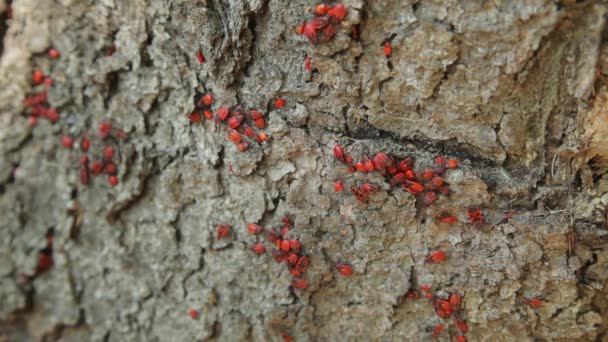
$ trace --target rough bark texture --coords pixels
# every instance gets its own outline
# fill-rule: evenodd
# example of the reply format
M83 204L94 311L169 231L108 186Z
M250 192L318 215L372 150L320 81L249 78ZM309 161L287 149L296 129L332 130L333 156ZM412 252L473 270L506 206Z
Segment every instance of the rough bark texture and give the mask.
M436 316L427 299L405 300L406 291L428 284L441 296L455 292L463 295L463 316L469 324L469 341L585 340L608 341L608 232L606 222L608 199L608 87L602 72L608 73L608 44L604 44L606 5L598 1L473 1L343 0L349 13L332 42L313 45L294 31L317 1L261 0L13 0L0 62L0 335L14 341L37 339L126 341L279 340L285 331L298 340L431 340L432 327L442 322L452 330L439 336L439 341L453 339L453 327ZM334 193L333 180L382 182L378 175L349 174L330 152L338 141L355 157L382 151L399 156L413 155L420 166L429 165L438 153L460 160L460 168L445 174L453 192L428 207L419 206L412 194L384 186L365 207L348 192ZM88 188L79 184L76 152L60 148L59 136L93 131L105 117L128 132L129 140L120 146L119 183L115 188L98 178ZM226 137L225 129L210 121L194 126L188 119L197 91L215 94L215 106L240 104L265 111L272 142L240 154ZM247 221L273 226L288 214L296 221L288 236L299 238L312 263L306 275L311 287L295 293L289 290L292 275L269 254L256 257L247 247L257 239L245 230ZM22 99L33 90L29 79L36 68L55 78L48 102L62 112L60 122L29 127ZM33 274L48 229L54 229L54 267L26 282L22 274ZM466 207L481 206L487 225L468 224ZM434 217L446 208L458 214L460 224L438 224ZM222 221L234 227L229 239L217 240L213 227ZM442 248L448 259L438 266L424 262L429 252ZM353 264L355 275L343 278L332 268L338 261ZM381 45L390 38L394 52L388 63ZM270 102L279 96L288 100L285 109L272 109ZM532 309L524 301L534 297L543 298L543 307ZM59 49L61 58L51 61L45 53L50 46ZM360 42L350 36L351 25L360 25ZM312 57L312 75L303 68L304 55ZM199 65L194 54L200 47L208 62ZM519 213L506 223L494 224L510 211ZM188 317L189 308L199 309L198 320ZM117 51L110 57L104 52L114 43ZM5 14L9 4L1 0L0 11Z

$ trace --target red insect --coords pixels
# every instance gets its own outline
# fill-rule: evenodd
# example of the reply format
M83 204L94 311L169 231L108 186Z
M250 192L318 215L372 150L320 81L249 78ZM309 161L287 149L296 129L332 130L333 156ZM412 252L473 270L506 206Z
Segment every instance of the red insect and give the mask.
M386 57L390 57L392 54L392 47L390 43L388 41L384 43L383 50L384 54Z
M45 77L43 83L45 87L50 88L53 84L53 79L50 77Z
M413 164L413 160L411 157L407 157L400 161L400 162L398 167L401 172L405 172L412 169Z
M437 176L432 178L430 186L431 189L436 189L440 187L440 186L444 184L444 181L442 177Z
M457 329L464 333L468 332L468 326L463 318L455 318L455 322Z
M274 254L273 252L273 257L277 263L280 263L284 261L285 259L285 258L284 254L279 252L275 252Z
M343 191L344 187L343 181L341 180L340 180L334 183L334 189L336 192L340 192Z
M303 23L302 23L296 28L296 32L298 35L302 35L304 32L304 28L305 24Z
M99 131L99 135L102 140L107 138L110 135L112 126L111 127L111 123L108 121L103 121L102 123L101 121L98 131Z
M262 132L259 132L257 136L257 142L261 144L261 143L268 142L269 139L266 133Z
M117 169L115 164L111 162L110 162L105 165L103 173L110 175L114 175L117 173Z
M446 196L450 193L450 189L448 185L447 187L447 184L443 184L443 185L438 187L436 190L439 193Z
M327 42L331 40L335 34L336 33L335 29L333 25L327 25L323 30L323 40Z
M48 54L50 58L55 59L59 57L60 55L60 53L55 48L51 48L50 50L49 48Z
M425 180L431 180L434 176L435 174L433 170L424 170L422 173L422 178Z
M366 193L372 193L376 192L381 188L378 186L373 184L367 183L363 183L360 188Z
M428 285L424 285L420 288L425 292L430 292L430 286Z
M260 118L254 120L254 124L257 128L264 129L266 126L265 118L264 117L260 117Z
M286 258L288 263L291 265L295 265L298 261L298 255L295 253L289 253Z
M304 23L303 28L302 30L304 35L308 38L310 42L314 44L317 43L317 32L315 26L312 22L308 22Z
M112 175L113 176L109 176L108 180L109 182L112 186L116 186L118 183L118 178L116 176Z
M525 300L524 302L532 308L539 308L543 305L543 301L539 298L533 298L529 300Z
M222 239L227 236L230 230L230 226L225 224L220 224L216 227L216 231L217 237L218 239Z
M237 128L241 123L243 121L244 117L243 115L235 115L228 119L228 126L233 129Z
M190 309L189 312L189 316L193 319L197 319L198 315L198 314L197 310L193 309Z
M299 252L301 246L299 241L298 239L294 239L289 241L290 245L290 250L295 252Z
M356 199L361 202L365 204L368 204L369 202L369 197L367 193L358 187L357 186L353 186L351 189L352 192Z
M237 145L237 150L240 152L242 152L248 149L249 147L249 143L247 142L242 142Z
M424 205L429 206L435 201L437 197L435 192L431 191L428 191L424 193L422 197L422 201Z
M199 48L196 52L196 57L199 63L200 64L206 63L205 62L206 60L201 50Z
M441 167L445 166L446 162L445 158L442 156L437 156L434 160L435 165Z
M33 116L28 118L28 122L31 126L35 126L38 122L38 119L35 117Z
M442 223L453 223L458 222L458 221L457 217L456 217L451 214L447 212L442 212L438 217L439 221Z
M333 152L334 156L339 160L343 162L345 162L345 157L343 149L339 144L336 144L334 147Z
M335 265L336 270L343 275L348 276L352 275L353 274L353 270L352 266L346 264L340 263L339 263Z
M405 190L415 195L416 195L424 191L424 187L422 184L415 182L407 180L403 183L402 188Z
M200 113L196 112L192 112L188 117L190 121L194 123L198 123L202 121L202 119Z
M307 55L305 58L304 64L305 68L308 72L311 72L312 68L311 63L311 58Z
M456 293L451 293L449 297L449 302L452 309L452 310L457 311L460 309L461 301L461 297Z
M266 252L266 249L264 245L260 243L257 243L250 247L250 249L258 255L263 254Z
M355 166L357 171L365 173L365 168L363 162L360 161L355 164Z
M402 183L407 180L405 173L398 173L390 179L389 184L392 186L398 185Z
M203 112L203 114L207 120L209 120L213 119L213 113L210 111L207 110Z
M90 166L90 170L93 174L94 175L99 175L103 170L105 165L103 161L101 160L96 160L92 162Z
M405 171L406 178L412 180L412 179L416 179L416 175L413 170L409 170Z
M248 229L249 233L256 235L256 234L260 234L263 230L263 228L259 225L255 223L249 223L247 226L247 231Z
M443 325L441 324L437 324L433 329L433 337L438 337L444 330L445 329Z
M302 279L303 280L296 280L292 281L291 286L296 289L305 289L308 287L308 283L307 281Z
M201 99L202 99L202 101L206 106L210 106L212 103L214 99L213 95L211 94L204 94Z
M253 138L255 135L255 133L252 127L246 124L244 124L242 125L243 129L243 133L250 138Z
M233 142L238 144L239 143L241 142L242 138L241 139L241 135L237 130L231 129L228 134L228 138Z
M294 269L300 272L300 274L305 272L307 269L309 265L309 260L308 256L301 256L298 261Z
M441 263L444 261L445 261L446 256L445 252L441 251L436 251L432 253L427 258L427 262L434 263Z
M324 28L328 26L329 24L329 20L327 17L323 16L324 17L319 17L315 18L311 21L310 22L316 31Z
M58 121L59 119L59 114L56 109L52 108L49 108L46 113L46 117L50 122L54 123Z
M64 148L68 149L72 149L73 147L73 138L67 135L64 135L61 140L61 142Z
M289 240L282 240L280 246L280 250L283 252L289 252L291 248L291 245Z
M467 342L467 340L465 336L463 335L457 335L456 337L456 341L459 342Z
M40 273L47 270L53 266L54 262L51 253L53 253L49 250L45 249L43 251L39 252L38 257L38 262L37 266L36 273Z
M228 116L230 112L229 108L225 107L220 107L217 111L217 115L218 119L220 122L225 120Z
M333 20L336 23L341 21L346 17L347 11L344 5L345 4L339 3L329 10L327 13Z
M361 162L363 165L364 171L367 172L365 173L374 171L375 168L373 163L369 158L367 155L363 155L361 161Z
M316 6L315 10L315 14L319 15L323 15L327 13L330 9L331 7L328 5L323 3Z
M434 297L432 293L428 292L425 294L425 297L428 299L432 299Z
M109 146L107 146L106 148L105 146L103 153L105 158L108 159L112 159L114 155L115 152L113 147Z
M81 143L81 149L84 151L88 151L88 150L90 147L90 142L88 138L84 137L83 136Z
M276 232L271 230L271 231L268 232L268 234L267 238L269 242L274 243L277 241L277 236Z
M351 173L355 173L357 171L356 167L351 165L351 166L348 167L348 172Z
M454 159L449 159L446 164L446 168L450 169L458 167L458 161Z
M284 332L281 335L283 339L283 342L293 342L294 340L292 336Z
M413 290L409 290L406 295L406 298L411 299L417 299L419 297L419 293L417 291Z
M85 185L85 186L90 184L90 178L89 171L87 165L81 165L79 171L79 173L81 184Z
M37 84L41 84L44 80L44 76L43 72L39 70L35 70L32 75L32 80L37 86Z
M286 101L282 98L276 99L273 105L275 109L279 109L284 107L286 103Z
M479 207L473 207L468 209L467 213L471 223L476 224L482 224L484 223L483 219L483 215Z

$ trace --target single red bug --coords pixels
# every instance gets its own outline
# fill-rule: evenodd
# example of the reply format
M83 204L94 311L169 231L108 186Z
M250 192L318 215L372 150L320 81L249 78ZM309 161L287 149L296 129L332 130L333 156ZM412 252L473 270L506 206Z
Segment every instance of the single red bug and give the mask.
M263 117L257 118L259 119L254 120L254 124L257 128L264 129L266 126L265 118Z
M81 143L81 149L84 151L88 151L88 150L90 147L90 142L88 138L84 137L83 136Z
M437 156L434 160L435 165L442 167L445 166L446 162L445 158L442 156Z
M451 293L449 297L449 302L452 309L452 310L457 311L460 309L461 301L461 297L456 293Z
M458 222L458 219L454 216L451 214L447 212L442 212L438 217L439 221L442 223L453 223Z
M326 41L326 42L331 40L335 34L336 33L335 29L333 25L328 25L324 28L323 29L323 40Z
M216 227L216 231L217 237L218 239L222 239L228 235L230 229L230 225L220 224Z
M110 162L105 165L103 173L110 175L114 175L117 173L117 169L115 164L111 162Z
M420 288L425 292L429 292L430 290L430 286L428 285L424 285Z
M31 126L35 126L38 122L38 118L37 118L33 116L32 116L28 118L28 122Z
M103 153L105 158L108 159L112 159L114 155L115 152L113 147L109 146L107 146L106 148L105 146Z
M315 9L315 14L319 15L323 15L327 13L331 7L328 5L324 3L317 5Z
M44 76L43 72L39 70L35 70L32 75L32 80L34 84L41 84L44 80Z
M59 51L54 48L50 48L52 49L49 49L48 54L50 58L55 59L59 57L60 55Z
M434 176L435 174L433 170L424 170L422 173L422 178L425 180L431 180Z
M201 116L199 112L192 112L188 117L190 121L194 123L198 123L201 122Z
M437 197L435 192L431 191L426 191L422 196L422 201L425 206L429 206L435 201Z
M317 30L314 25L313 22L308 22L304 23L303 28L302 30L304 35L308 38L310 42L314 44L317 43Z
M298 261L295 267L295 269L301 273L304 273L307 269L309 265L309 260L308 256L301 256Z
M274 108L279 109L284 107L286 103L286 101L282 98L278 98L280 99L275 100L274 104Z
M416 179L416 175L413 170L407 170L403 173L405 173L407 179L413 180L411 179Z
M196 52L196 57L199 63L199 64L203 64L206 61L204 56L201 50L199 48Z
M64 135L61 140L61 142L64 148L68 149L72 149L73 147L73 138L67 135Z
M356 167L351 165L351 166L348 167L348 172L351 173L355 173L357 171Z
M334 21L335 22L339 22L343 20L346 16L347 12L346 8L343 3L339 3L336 5L332 7L327 13Z
M291 247L290 242L289 240L282 240L280 246L280 250L284 252L289 252Z
M295 253L289 253L286 258L288 263L291 265L296 265L299 259L297 254Z
M269 139L266 133L262 132L259 132L257 136L257 142L260 143L268 142Z
M304 32L304 28L305 24L303 23L302 23L296 28L296 32L298 35L302 35Z
M234 129L238 127L241 123L243 121L244 117L243 115L235 115L228 119L228 125L229 127Z
M99 130L99 135L101 139L105 139L110 135L111 129L112 128L111 123L107 121L104 121L100 123Z
M274 254L273 252L273 257L277 263L280 263L284 261L285 257L284 253L276 252Z
M220 107L217 111L218 120L220 121L224 121L228 116L230 112L229 108L225 107Z
M83 154L79 159L79 165L88 165L88 156L85 154Z
M406 158L399 162L399 169L401 172L405 172L412 169L413 163L413 159L410 157L406 157Z
M38 253L38 261L36 273L40 273L47 270L52 267L54 263L53 260L50 249L49 251L44 250Z
M437 324L433 329L433 336L436 337L440 335L444 330L445 329L443 325L441 324Z
M468 209L467 213L471 223L476 224L483 224L483 215L479 207L473 207Z
M392 47L390 43L388 41L384 43L383 51L385 56L388 57L390 57L392 54Z
M328 26L329 24L329 20L327 17L324 16L315 18L310 22L312 26L313 26L315 30L320 30Z
M305 68L308 72L311 72L312 69L311 64L311 58L307 55L305 58L304 64Z
M207 110L206 109L203 113L203 114L207 120L209 120L213 119L213 113L211 111Z
M345 157L343 149L339 144L336 144L333 149L333 153L335 157L339 160L343 162L345 162Z
M432 253L431 253L427 259L427 262L436 263L441 263L446 260L445 259L446 257L445 252L441 251L436 251Z
M526 300L525 303L529 305L532 308L540 308L543 304L542 300L539 298L533 298L529 300Z
M118 183L118 178L116 176L112 175L108 178L110 184L113 186L116 186Z
M198 317L198 313L197 310L193 309L190 309L189 311L189 315L192 319L196 319Z
M407 180L403 183L402 188L405 190L415 195L420 193L424 191L424 187L422 184L415 182Z
M343 181L341 180L340 180L334 183L334 189L336 192L340 192L343 191L344 187Z
M389 184L392 186L398 185L402 183L407 180L405 173L397 173L396 175L392 177L389 181Z
M243 131L243 133L250 138L253 138L255 135L255 133L252 127L246 124L244 124L242 125Z
M59 114L57 110L53 108L49 108L46 113L46 117L50 122L54 123L58 121L59 119Z
M428 292L425 294L425 297L428 299L432 299L434 297L432 293Z
M341 275L349 276L353 274L353 270L351 266L346 264L340 263L339 263L335 265L335 267L339 273L343 274Z
M231 141L238 144L242 141L241 135L237 130L231 129L229 132L228 136Z
M264 245L260 243L257 243L250 247L250 248L252 251L259 255L265 253L266 251L266 249Z
M409 290L406 295L406 298L411 299L415 299L419 297L419 293L417 291L413 290Z
M378 186L373 184L367 183L363 183L360 188L366 193L371 193L376 192L381 188Z
M446 164L446 168L448 168L449 169L458 167L458 161L454 159L449 159Z
M305 289L308 287L308 283L307 281L302 279L303 280L296 280L292 281L292 282L291 286L296 289Z
M299 241L298 239L294 239L289 241L290 245L290 250L295 252L299 252L301 246Z
M237 150L240 152L242 152L248 149L249 147L249 143L247 142L242 142L237 145Z
M213 96L212 94L205 94L202 96L202 100L203 102L206 106L210 106L213 102L214 97Z
M96 160L92 162L90 166L90 170L93 174L94 175L99 175L103 170L105 165L103 161L101 160Z
M369 198L368 194L358 187L357 186L353 186L351 189L352 192L356 199L361 202L365 204L368 204L369 202Z
M268 232L268 234L267 238L269 242L274 243L277 241L277 236L276 232L271 230L271 231Z
M436 189L440 187L440 186L444 184L444 181L442 177L437 176L432 178L430 186L431 189Z
M256 234L260 234L263 230L263 228L259 225L255 223L249 223L247 226L247 231L248 229L249 233L256 235Z
M362 161L365 172L370 172L374 171L374 165L367 155L363 155L362 158L361 163Z

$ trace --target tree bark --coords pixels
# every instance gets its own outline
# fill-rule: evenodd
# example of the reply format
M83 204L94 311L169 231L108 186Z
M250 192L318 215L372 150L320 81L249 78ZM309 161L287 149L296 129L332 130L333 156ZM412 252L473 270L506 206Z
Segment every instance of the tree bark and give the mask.
M432 340L437 323L445 327L438 340L457 341L456 317L466 320L468 341L608 341L608 173L608 48L605 21L607 5L600 1L483 1L343 0L348 12L331 41L314 44L295 32L298 25L313 18L314 0L119 0L85 1L16 0L0 4L4 24L0 79L0 340L124 341L281 340L284 333L298 340ZM459 160L459 167L443 173L451 192L425 207L418 197L389 184L379 173L351 173L331 152L338 142L355 161L381 151L400 159L411 155L417 171L432 167L435 156ZM202 93L214 94L211 110L239 105L264 112L269 140L241 152L227 137L226 124L208 120L193 124L188 117ZM303 277L310 285L304 291L289 287L294 278L284 263L277 263L271 255L278 249L263 236L248 234L246 223L257 222L268 232L286 216L294 222L285 238L298 239L311 264ZM98 158L106 145L115 146L118 184L112 187L106 176L91 176L90 186L81 185L79 161L83 136L91 137L90 160ZM32 113L22 100L44 87L31 85L34 69L53 78L46 102L61 115L56 124L42 119L34 127L27 122ZM444 320L438 316L433 303L454 293L462 296L461 308ZM367 182L381 186L366 205L354 198L350 187ZM39 257L52 233L52 267L41 272ZM113 138L102 140L97 130L101 122L111 122ZM478 207L484 215L484 224L471 224L467 213ZM427 256L439 249L447 254L444 263L430 263ZM337 273L335 264L348 263L355 270L351 277ZM228 237L219 240L215 228L219 223L231 225ZM447 224L437 220L444 211L454 214L459 222ZM75 137L74 149L62 148L61 136ZM259 240L268 252L258 256L249 247ZM345 191L334 192L334 181L343 180ZM387 40L393 48L389 58L382 51ZM284 108L273 108L278 97L287 100ZM48 49L58 49L60 58L49 58ZM426 299L422 286L428 285L433 299ZM311 59L312 72L305 69L305 56ZM540 299L541 307L532 307L530 299ZM206 62L196 60L199 48ZM119 127L129 137L120 140ZM415 290L420 298L407 298Z

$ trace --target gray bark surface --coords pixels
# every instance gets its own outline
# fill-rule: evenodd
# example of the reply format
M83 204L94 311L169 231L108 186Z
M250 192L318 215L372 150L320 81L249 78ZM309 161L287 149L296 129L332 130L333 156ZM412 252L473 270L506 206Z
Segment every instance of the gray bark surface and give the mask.
M463 296L462 315L469 326L468 341L608 341L608 172L608 82L608 48L605 21L607 5L600 1L483 1L343 0L349 12L332 41L313 45L294 31L310 14L317 1L261 0L14 0L3 38L0 79L0 340L120 341L281 340L286 332L298 341L373 340L432 340L432 329L439 322L447 327L437 340L456 340L452 319L439 319L427 298L406 299L407 292L428 284L440 298L456 292ZM331 152L338 142L356 159L382 151L400 157L413 156L419 168L431 166L436 155L459 159L460 167L445 173L452 192L425 208L408 192L390 188L378 174L350 174ZM96 134L97 125L106 118L129 134L128 140L117 145L119 184L113 188L103 177L93 178L90 187L79 184L78 151L61 148L61 135ZM206 120L198 125L188 121L197 94L210 91L215 97L213 107L241 105L265 112L270 143L241 152L227 139L225 127ZM289 269L272 259L273 245L246 232L249 221L271 228L287 215L295 221L288 238L298 238L311 263L304 277L311 284L307 290L292 291ZM55 125L43 120L31 128L22 99L32 93L31 74L37 68L55 79L47 101L62 114ZM52 268L28 280L23 277L34 272L49 229L54 231ZM351 185L367 181L383 186L367 206L358 202L349 191ZM467 207L480 206L487 224L479 226L468 222ZM455 213L461 222L449 225L438 223L435 217L446 209ZM445 250L448 259L439 265L425 262L430 251ZM333 266L340 261L350 263L356 272L350 278L338 274ZM221 222L233 227L228 239L217 240L214 227ZM248 247L258 240L265 242L268 252L257 257ZM388 63L381 46L391 38L393 53ZM282 96L288 102L283 109L272 109L272 101ZM525 303L530 298L542 298L544 304L535 310ZM344 179L346 191L334 193L333 181ZM352 25L360 26L360 42L350 36ZM51 61L46 52L54 46L62 55ZM105 144L92 138L91 151L100 151ZM312 58L313 73L303 67L306 54ZM200 48L207 61L199 65L195 52ZM500 219L513 210L518 214L503 224ZM10 4L0 0L0 12L5 16ZM197 320L187 316L191 308L199 310ZM114 44L117 50L109 57L105 52Z

